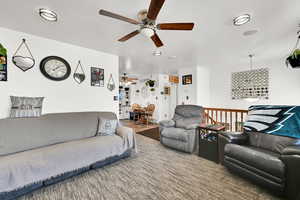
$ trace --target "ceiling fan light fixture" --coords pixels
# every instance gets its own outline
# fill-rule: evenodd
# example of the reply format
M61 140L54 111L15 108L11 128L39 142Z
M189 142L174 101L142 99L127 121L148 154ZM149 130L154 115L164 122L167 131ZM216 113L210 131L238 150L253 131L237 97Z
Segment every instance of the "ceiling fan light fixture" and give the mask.
M41 17L46 20L52 22L56 22L58 19L58 17L56 13L55 12L48 9L42 8L41 9L40 7L39 12L40 17Z
M240 26L245 24L249 22L250 22L251 18L252 17L248 14L245 14L241 15L237 17L236 16L233 20L233 24L236 26Z
M147 27L143 27L145 28L142 28L140 32L147 37L150 38L155 34L155 30L151 28Z

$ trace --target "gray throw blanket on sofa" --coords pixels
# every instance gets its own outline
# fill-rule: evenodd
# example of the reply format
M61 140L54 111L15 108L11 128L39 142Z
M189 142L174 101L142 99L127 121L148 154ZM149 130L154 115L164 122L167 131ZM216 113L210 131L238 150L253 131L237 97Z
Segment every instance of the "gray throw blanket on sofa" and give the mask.
M127 150L131 148L135 148L135 139L134 132L128 134L121 137L117 135L111 136L98 136L75 141L58 144L32 150L14 154L7 156L0 157L0 192L6 192L18 189L30 184L35 183L72 171L88 166L98 161L104 160L110 157L123 154Z
M117 118L113 113L64 113L60 114L51 114L45 115L39 118L19 119L4 119L0 120L0 193L13 191L35 183L41 182L63 174L81 169L108 158L121 155L125 152L132 149L136 151L136 145L135 134L132 129L125 127L118 127L115 135L101 136L96 136L98 120L99 116Z

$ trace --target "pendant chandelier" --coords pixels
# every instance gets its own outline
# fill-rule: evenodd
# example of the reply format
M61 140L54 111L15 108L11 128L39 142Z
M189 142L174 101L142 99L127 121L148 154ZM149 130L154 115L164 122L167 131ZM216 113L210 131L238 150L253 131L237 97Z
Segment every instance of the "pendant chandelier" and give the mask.
M253 79L252 81L251 73L248 73L248 76L245 81L247 84L248 85L246 90L244 90L243 100L244 99L246 101L251 102L255 102L259 100L259 99L256 94L255 91L255 85ZM250 71L254 70L253 69L253 56L255 55L251 54L249 55L250 61Z

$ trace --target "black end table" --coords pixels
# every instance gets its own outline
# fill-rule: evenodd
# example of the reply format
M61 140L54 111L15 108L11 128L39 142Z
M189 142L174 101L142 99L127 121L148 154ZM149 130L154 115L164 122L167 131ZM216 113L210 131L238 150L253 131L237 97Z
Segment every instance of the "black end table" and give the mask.
M197 128L196 130L199 138L199 156L212 161L219 163L218 143L218 133L225 130L225 126L217 124L212 125L210 124L200 124Z

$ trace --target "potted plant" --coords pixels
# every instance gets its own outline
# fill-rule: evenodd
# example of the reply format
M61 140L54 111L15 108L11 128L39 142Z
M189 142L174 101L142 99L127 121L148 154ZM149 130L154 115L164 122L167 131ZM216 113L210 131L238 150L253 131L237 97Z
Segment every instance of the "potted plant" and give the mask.
M300 68L300 49L295 49L297 50L294 50L292 54L286 59L286 65L289 66L289 65L293 68Z
M155 80L149 80L145 82L146 86L153 87L154 87L155 83Z

